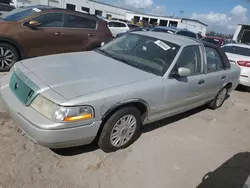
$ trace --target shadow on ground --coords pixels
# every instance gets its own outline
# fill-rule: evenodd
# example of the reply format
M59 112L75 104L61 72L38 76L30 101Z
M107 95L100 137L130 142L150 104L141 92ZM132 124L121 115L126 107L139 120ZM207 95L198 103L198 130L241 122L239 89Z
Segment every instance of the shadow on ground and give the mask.
M250 92L250 87L246 87L241 85L238 85L236 89L238 91L242 92L246 92L246 93Z
M207 107L206 106L202 106L197 108L196 108L184 113L179 114L162 120L149 124L143 127L142 130L143 133L149 132L157 129L168 125L181 120L189 117L193 115L201 112L207 109Z
M145 133L149 132L154 130L168 125L178 121L182 119L184 119L195 114L207 109L206 106L202 106L184 113L162 120L149 124L142 128L142 134ZM90 152L97 150L98 148L97 144L93 143L92 144L83 146L69 148L61 149L53 149L52 151L59 155L64 156L72 156Z
M214 171L209 173L204 176L202 182L196 187L199 188L250 188L250 152L246 152L242 153L239 153L235 155L219 167Z

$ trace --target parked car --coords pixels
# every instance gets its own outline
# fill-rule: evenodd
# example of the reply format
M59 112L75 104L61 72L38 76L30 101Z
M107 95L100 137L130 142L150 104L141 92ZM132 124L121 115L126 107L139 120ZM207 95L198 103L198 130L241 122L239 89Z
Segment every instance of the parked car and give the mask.
M91 50L102 45L100 44L112 39L112 35L106 24L106 22L91 15L69 10L62 9L46 6L39 5L37 6L30 6L16 9L3 15L0 21L0 48L1 52L0 71L8 71L16 61L27 58L45 55L69 52L73 52Z
M130 30L132 30L138 28L139 26L135 24L127 23L129 24L127 24Z
M213 44L218 46L219 48L224 45L224 43L225 39L223 38L217 37L205 36L207 37L203 37L202 40Z
M202 38L201 34L197 33L195 33L186 29L181 29L174 27L169 27L157 26L152 29L151 30L151 31L158 32L163 32L168 33L181 35L193 38L200 39Z
M235 44L238 43L234 40L230 39L225 39L222 44L221 46L228 44Z
M114 38L115 37L116 37L117 34L129 31L130 30L127 24L127 23L119 21L113 20L107 20L108 23L107 24Z
M38 143L49 148L60 148L88 144L94 140L98 141L100 148L107 152L114 151L129 146L138 137L141 126L162 119L181 113L205 104L214 109L221 107L229 93L233 91L238 84L240 72L239 68L229 63L225 53L212 44L202 43L198 40L182 36L163 33L147 32L136 32L122 36L111 41L95 51L60 54L29 59L16 63L9 74L2 79L1 90L2 98L14 120L26 134ZM207 56L203 53L206 49Z
M235 64L240 67L241 71L240 80L240 84L249 88L250 90L250 45L242 44L228 44L226 45L225 45L221 48L226 54L229 60L232 64Z
M149 31L150 29L151 28L139 27L134 29L133 29L126 32L120 33L115 36L118 37L125 35L123 34L125 34L133 32L144 31Z

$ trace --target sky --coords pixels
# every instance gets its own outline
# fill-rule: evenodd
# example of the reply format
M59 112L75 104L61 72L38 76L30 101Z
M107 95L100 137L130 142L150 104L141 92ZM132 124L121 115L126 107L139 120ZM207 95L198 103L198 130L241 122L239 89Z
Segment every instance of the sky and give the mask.
M148 13L159 15L170 16L184 17L188 18L197 19L207 24L208 26L208 31L214 31L226 34L234 33L236 28L237 24L250 24L250 0L102 0L103 2L110 3L124 7L135 9Z

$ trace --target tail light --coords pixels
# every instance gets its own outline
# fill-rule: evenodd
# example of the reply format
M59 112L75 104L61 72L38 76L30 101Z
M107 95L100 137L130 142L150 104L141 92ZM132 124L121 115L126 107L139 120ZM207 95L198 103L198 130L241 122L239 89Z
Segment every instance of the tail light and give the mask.
M250 61L237 61L237 64L240 66L246 67L250 67Z

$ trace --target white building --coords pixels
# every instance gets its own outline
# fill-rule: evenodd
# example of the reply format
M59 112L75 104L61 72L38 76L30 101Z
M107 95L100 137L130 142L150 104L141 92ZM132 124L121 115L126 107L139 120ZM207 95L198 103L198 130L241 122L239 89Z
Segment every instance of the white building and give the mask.
M135 21L143 20L147 21L152 24L156 23L161 26L166 26L189 29L191 31L205 35L207 27L207 25L197 20L182 18L183 19L170 17L152 15L143 13L141 13L117 6L112 5L101 2L98 2L94 0L13 0L14 5L17 7L23 6L40 4L53 6L61 8L65 8L74 10L79 11L83 11L100 16L107 17L111 16L112 18L117 19L130 21L132 18Z

